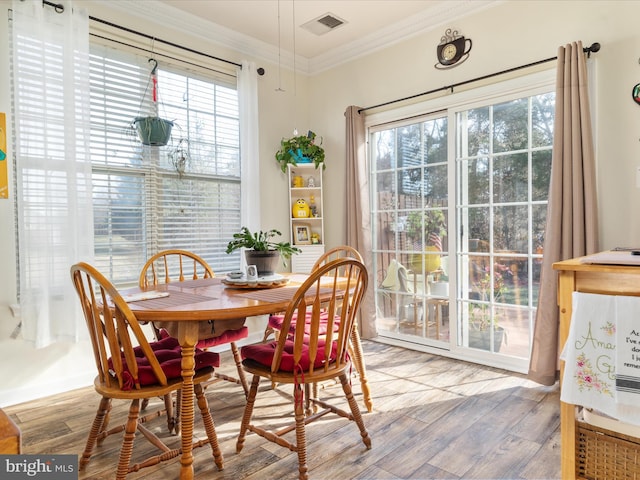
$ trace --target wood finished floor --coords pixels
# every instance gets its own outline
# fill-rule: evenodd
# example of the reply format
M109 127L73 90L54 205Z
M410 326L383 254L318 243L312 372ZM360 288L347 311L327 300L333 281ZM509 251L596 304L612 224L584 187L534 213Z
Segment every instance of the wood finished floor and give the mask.
M307 428L309 475L311 479L343 480L355 479L560 479L559 391L557 387L543 387L527 380L523 376L473 364L368 341L364 343L366 365L373 395L374 412L364 414L364 421L373 442L372 450L365 450L355 423L328 414ZM224 471L216 470L208 445L194 450L195 477L199 479L297 479L297 455L253 434L248 435L243 451L236 455L235 446L244 400L240 386L223 381L206 389L225 463ZM22 430L23 453L81 454L99 399L92 386L4 409ZM86 470L80 473L80 479L113 479L120 438L114 434L97 448ZM261 407L267 399L276 402L278 409L292 411L287 385L274 391L264 379L256 403L256 414L273 414L273 407ZM173 480L178 478L179 458L129 475L128 479ZM114 402L111 426L125 419L128 403ZM329 383L320 393L323 398L339 397L343 390ZM164 417L152 421L154 432L167 437L166 421ZM219 370L231 374L236 370L226 352ZM358 378L353 378L353 385L358 403L364 411ZM136 438L136 447L149 453L148 441ZM196 435L203 435L201 424L196 423Z

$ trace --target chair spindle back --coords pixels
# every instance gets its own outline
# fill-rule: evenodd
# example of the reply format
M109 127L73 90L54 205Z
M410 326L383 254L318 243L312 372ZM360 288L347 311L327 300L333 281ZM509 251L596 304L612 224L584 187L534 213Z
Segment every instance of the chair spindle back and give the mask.
M117 386L121 389L140 388L135 349L136 345L147 360L159 385L167 385L167 378L136 317L122 297L108 279L92 266L83 262L71 266L71 277L79 298L89 332L100 382L108 388Z
M193 252L177 249L169 249L157 253L148 259L141 271L139 278L139 287L144 288L174 281L182 281L191 279L206 278L213 278L215 275L212 269L205 260Z
M285 313L282 331L290 331L292 317L303 318L310 312L310 317L306 328L296 328L292 336L280 335L271 368L272 372L278 372L288 338L294 341L293 361L297 369L307 370L311 374L318 368L322 368L325 372L343 367L348 360L347 351L350 337L368 282L368 273L363 263L354 258L346 257L331 261L315 269L304 283L298 288ZM305 348L309 348L309 367L300 364ZM321 316L324 311L327 324L324 328Z

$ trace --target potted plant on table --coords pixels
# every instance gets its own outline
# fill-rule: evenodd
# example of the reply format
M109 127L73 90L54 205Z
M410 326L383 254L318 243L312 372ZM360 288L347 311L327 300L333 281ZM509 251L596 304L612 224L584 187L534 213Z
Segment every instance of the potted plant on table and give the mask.
M279 261L281 258L286 266L286 261L294 254L298 254L302 251L288 242L274 242L274 237L281 235L281 232L275 229L267 231L252 232L246 227L242 227L240 232L233 234L233 239L227 244L226 253L229 254L236 250L245 248L245 258L248 265L257 265L258 275L262 276L273 275Z
M314 163L316 170L321 164L323 169L327 167L324 162L325 156L324 150L320 145L315 143L316 135L313 131L308 131L307 135L295 136L288 139L282 139L280 145L280 149L276 152L275 157L279 164L283 173L286 173L288 164L296 165L299 163Z

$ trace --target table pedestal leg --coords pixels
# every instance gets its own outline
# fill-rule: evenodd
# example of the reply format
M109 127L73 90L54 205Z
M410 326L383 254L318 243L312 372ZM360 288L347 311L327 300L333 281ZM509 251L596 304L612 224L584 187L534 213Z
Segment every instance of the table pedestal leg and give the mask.
M183 381L180 410L182 455L180 461L181 465L180 476L180 480L192 480L194 476L192 446L193 448L194 402L194 386L193 379L195 372L195 347L198 336L198 322L180 322L178 339L182 349L182 354L181 365Z

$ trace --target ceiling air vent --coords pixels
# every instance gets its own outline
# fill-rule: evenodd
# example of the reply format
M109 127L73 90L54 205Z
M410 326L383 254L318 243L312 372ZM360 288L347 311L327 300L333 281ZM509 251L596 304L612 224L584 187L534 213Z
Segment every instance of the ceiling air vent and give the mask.
M302 25L302 28L308 31L317 35L322 35L343 25L347 22L342 19L331 13L327 13Z

